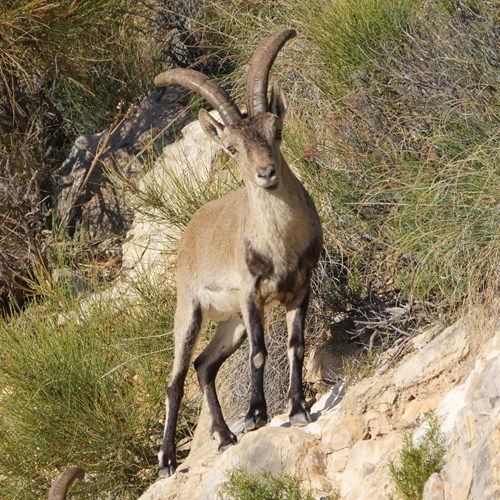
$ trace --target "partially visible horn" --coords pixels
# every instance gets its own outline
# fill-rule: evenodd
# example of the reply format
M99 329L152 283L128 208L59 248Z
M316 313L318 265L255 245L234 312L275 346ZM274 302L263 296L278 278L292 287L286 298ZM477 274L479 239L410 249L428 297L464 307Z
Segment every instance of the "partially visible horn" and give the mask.
M246 86L247 103L249 117L261 112L268 111L268 98L267 94L269 74L271 68L279 51L289 39L294 38L297 32L293 29L284 29L266 38L258 48L254 52L247 75Z
M67 469L57 476L52 485L48 494L48 500L65 500L69 489L72 484L75 484L83 480L85 476L85 471L79 467L72 467Z
M215 108L219 113L225 125L231 125L242 118L240 111L229 95L218 83L199 71L188 69L179 68L166 71L160 74L155 78L154 82L157 87L162 87L173 84L183 86L199 94Z

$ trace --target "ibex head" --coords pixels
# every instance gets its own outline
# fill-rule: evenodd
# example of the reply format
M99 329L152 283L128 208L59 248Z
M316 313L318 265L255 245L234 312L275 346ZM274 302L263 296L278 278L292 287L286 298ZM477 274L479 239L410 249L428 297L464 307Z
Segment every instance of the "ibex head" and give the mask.
M199 119L205 133L224 148L227 153L237 161L246 185L252 185L266 189L278 188L281 171L281 130L286 108L285 101L281 93L277 88L273 88L270 104L268 100L268 82L270 70L279 51L286 42L296 34L295 30L287 29L278 32L267 38L254 53L249 69L246 85L248 116L244 117L227 92L217 83L198 71L186 69L176 69L164 72L156 77L155 86L164 86L170 84L182 85L200 94L219 112L223 123L219 122L203 109L199 112Z

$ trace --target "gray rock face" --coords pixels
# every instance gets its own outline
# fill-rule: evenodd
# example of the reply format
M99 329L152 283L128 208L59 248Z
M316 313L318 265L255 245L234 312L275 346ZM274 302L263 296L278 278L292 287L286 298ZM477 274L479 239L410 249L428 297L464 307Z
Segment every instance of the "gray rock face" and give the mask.
M442 471L429 479L424 492L424 499L452 499L457 500L474 499L478 500L500 498L500 335L491 344L489 356L484 360L479 360L464 384L447 393L436 412L443 420L442 429L448 440L449 449L445 466Z
M439 375L443 370L443 366L452 367L457 364L466 357L469 351L468 335L467 328L460 322L448 328L434 341L422 347L415 356L403 361L396 371L396 378L395 382L398 389L406 388L419 383L422 383Z
M128 118L118 125L112 133L108 131L78 137L68 157L57 171L53 174L55 215L58 223L71 237L80 228L84 229L91 239L106 243L123 236L130 226L133 218L133 212L124 197L110 179L107 168L117 169L121 175L128 177L136 175L141 157L145 152L149 154L158 154L164 145L173 142L177 131L189 120L185 107L181 102L186 93L176 88L170 88L164 92L151 94L142 101Z

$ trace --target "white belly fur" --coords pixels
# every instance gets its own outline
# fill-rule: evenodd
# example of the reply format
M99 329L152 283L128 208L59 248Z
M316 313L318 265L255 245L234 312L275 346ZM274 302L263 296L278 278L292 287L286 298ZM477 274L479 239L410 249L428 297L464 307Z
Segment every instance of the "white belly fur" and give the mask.
M202 308L208 312L208 319L215 321L225 321L236 315L241 313L240 292L239 290L223 290L217 291L206 289L202 293L201 302Z
M225 321L237 315L241 314L241 299L240 290L226 290L216 291L208 289L205 289L202 294L201 301L202 308L207 312L207 319L214 321ZM283 302L281 297L273 300L266 301L264 305L266 311Z

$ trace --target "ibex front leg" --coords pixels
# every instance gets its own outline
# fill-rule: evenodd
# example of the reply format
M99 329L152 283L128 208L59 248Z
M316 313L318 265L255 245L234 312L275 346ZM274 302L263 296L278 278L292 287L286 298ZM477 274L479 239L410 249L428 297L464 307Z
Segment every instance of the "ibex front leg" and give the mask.
M174 358L174 363L170 381L167 389L166 406L166 415L164 435L163 441L158 455L159 459L159 476L168 476L174 473L177 465L176 456L175 435L179 409L184 392L184 383L199 334L205 322L200 304L191 304L183 305L183 301L179 297L174 324L174 339L175 343Z
M288 352L290 368L290 378L288 395L290 412L289 414L291 423L298 426L306 425L311 422L310 412L305 400L303 391L302 378L303 363L305 347L304 336L304 326L309 300L309 284L308 282L295 298L292 303L287 306L287 312L286 316L288 331Z
M263 310L259 297L249 296L244 309L244 318L249 336L250 344L250 352L251 374L252 392L251 396L250 407L245 419L245 429L249 431L257 429L266 425L268 420L267 411L267 406L264 393L264 372L267 356L267 352L265 344L263 322Z

